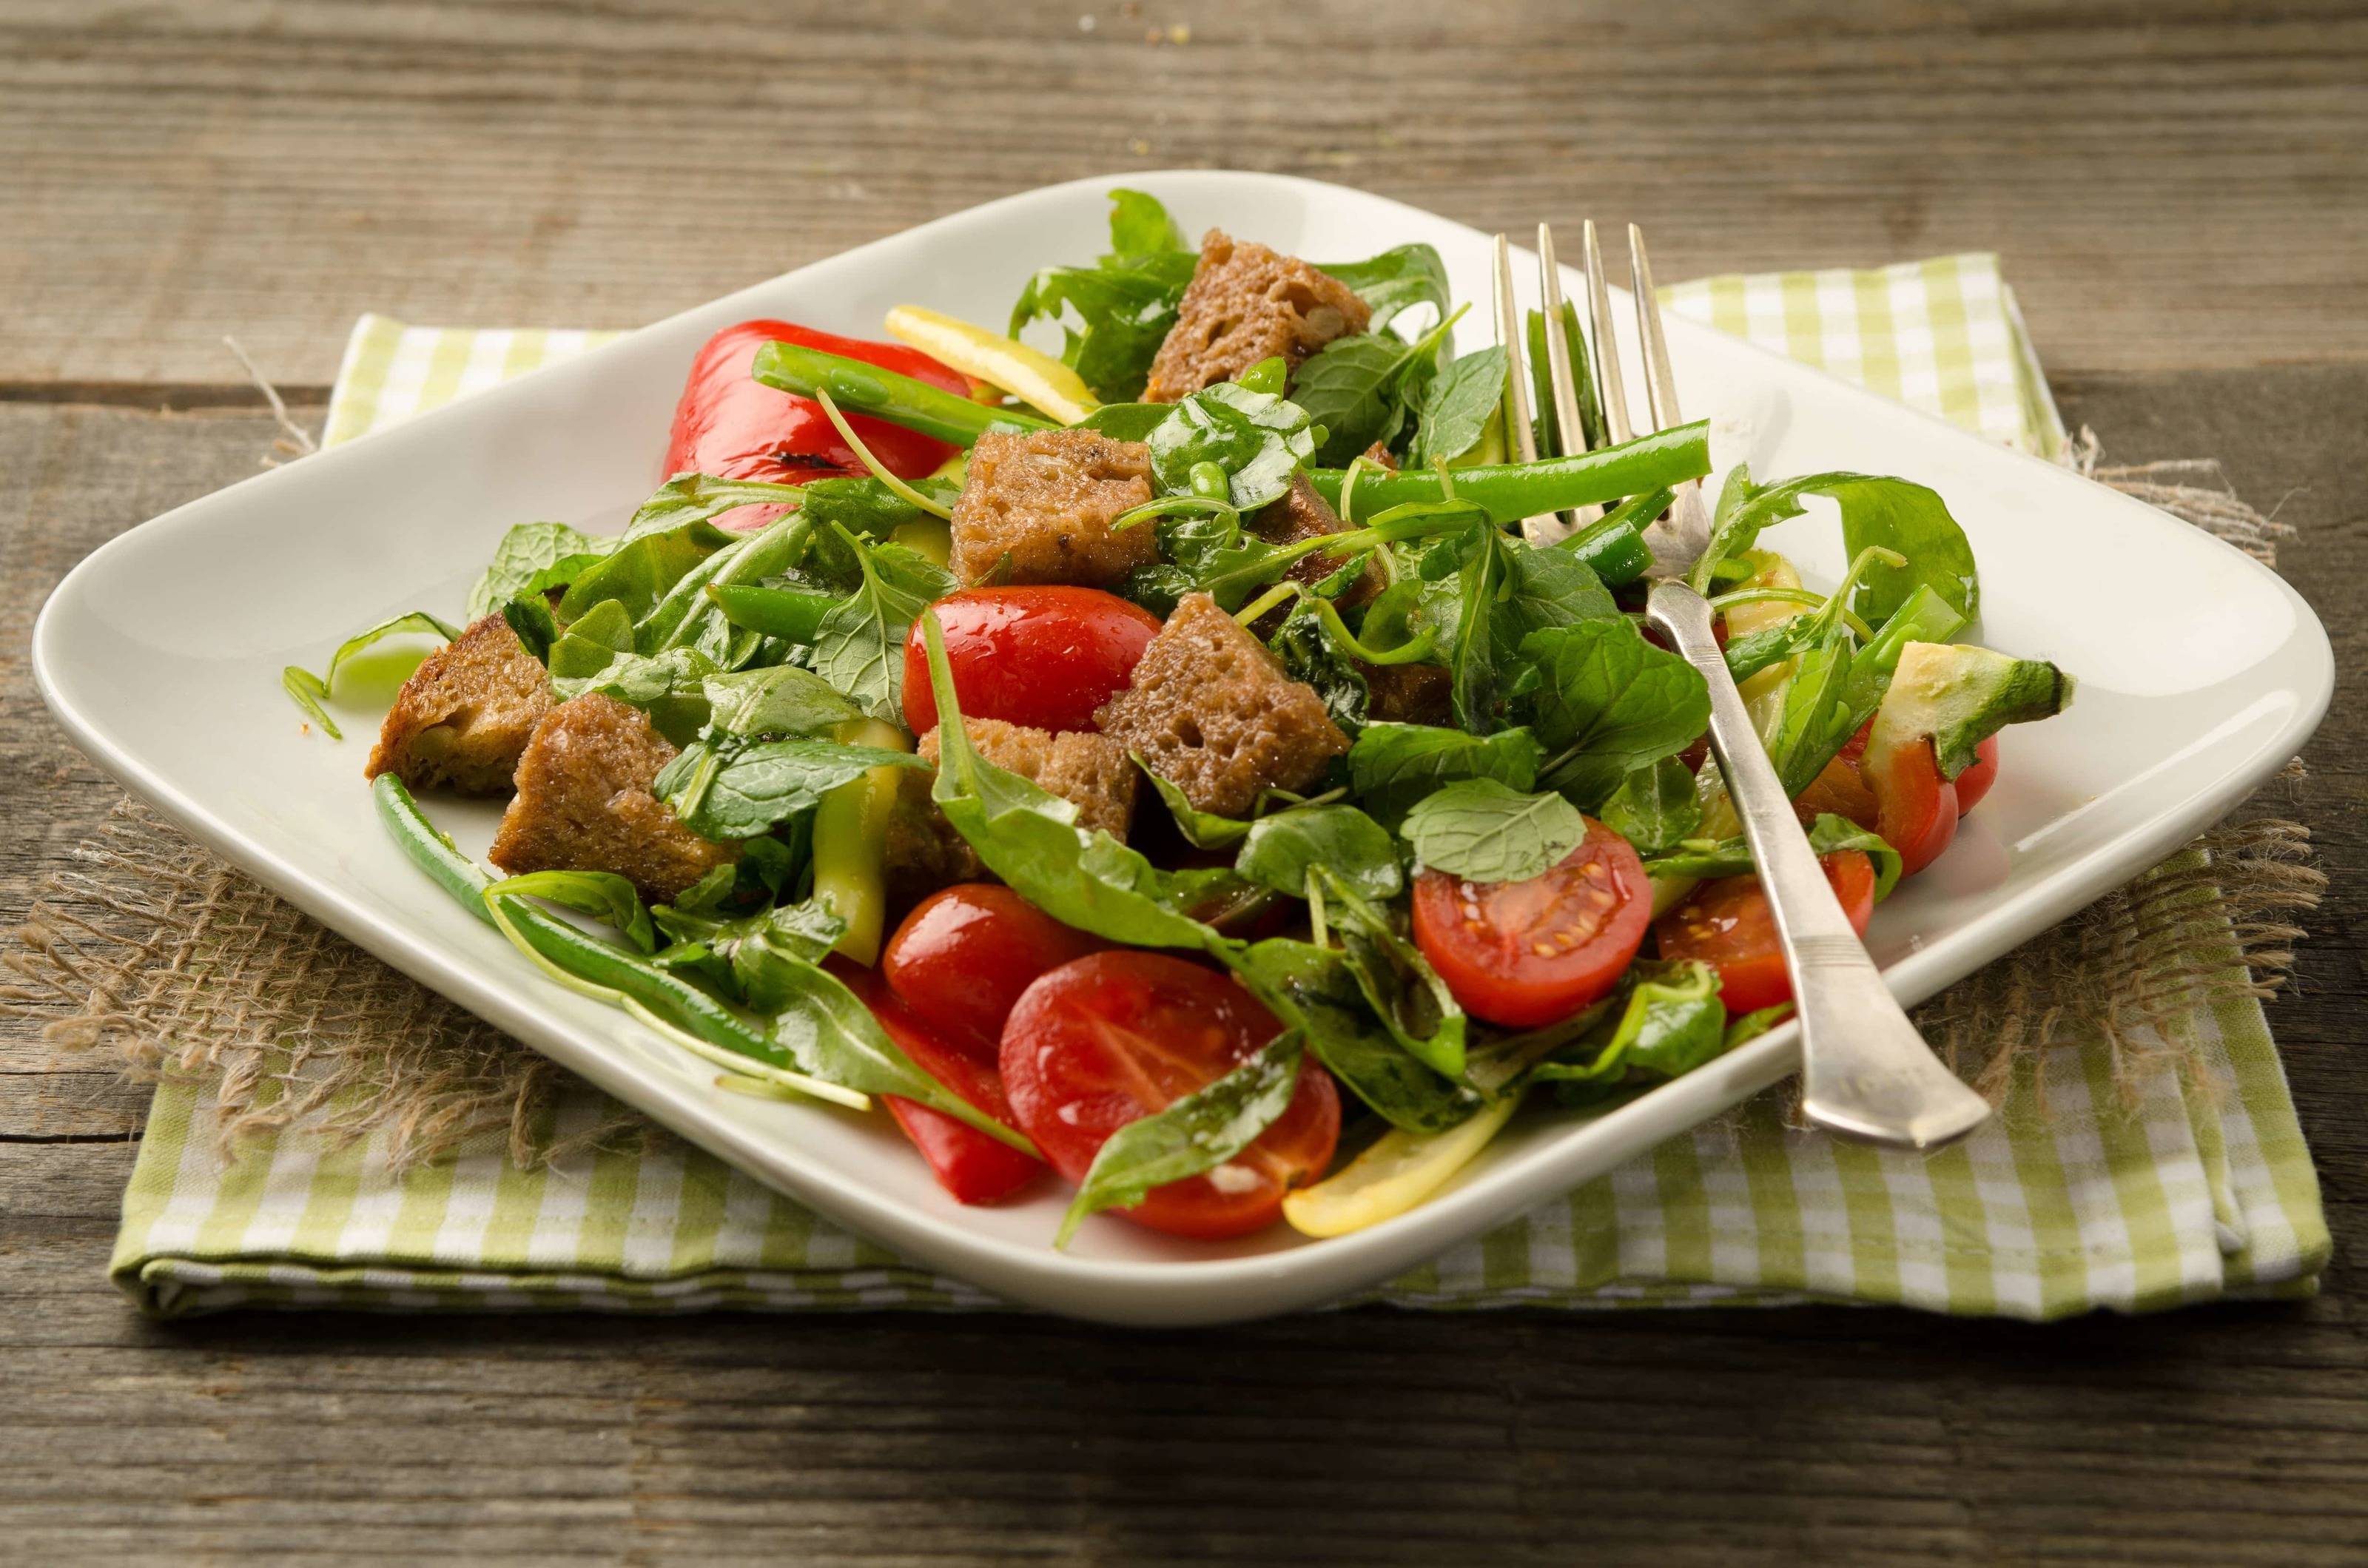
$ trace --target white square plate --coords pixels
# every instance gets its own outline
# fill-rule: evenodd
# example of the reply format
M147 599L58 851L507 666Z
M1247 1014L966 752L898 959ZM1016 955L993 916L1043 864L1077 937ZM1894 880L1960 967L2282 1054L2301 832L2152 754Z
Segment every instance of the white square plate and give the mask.
M1089 179L996 201L783 276L382 434L249 480L139 527L95 551L55 590L35 629L34 670L48 704L89 756L199 839L337 931L719 1155L905 1256L1010 1298L1078 1316L1153 1324L1239 1319L1313 1305L1384 1279L1700 1122L1795 1070L1797 1043L1789 1027L1594 1120L1532 1111L1430 1203L1368 1232L1314 1243L1281 1228L1232 1245L1181 1243L1103 1218L1064 1254L1049 1247L1064 1191L1011 1208L964 1210L940 1191L884 1117L759 1101L713 1089L714 1071L608 1008L551 984L402 858L378 825L361 774L375 713L349 706L344 744L303 732L278 681L283 665L319 666L338 640L384 615L422 608L450 617L506 527L541 517L611 532L656 485L672 408L694 350L721 325L766 315L872 336L890 305L916 301L992 324L1039 265L1087 259L1105 249L1106 191L1122 183L1157 194L1191 234L1213 224L1312 258L1358 257L1416 240L1440 249L1459 300L1487 299L1486 239L1440 217L1338 186L1263 175L1188 172ZM1903 1001L1920 1001L2185 843L2294 753L2323 714L2333 684L2330 647L2312 611L2283 581L2226 545L2132 500L1679 317L1668 323L1679 381L1697 411L1742 395L1767 411L1754 467L1765 478L1840 468L1905 475L1937 487L1973 538L1983 575L1985 642L2059 664L2082 682L2071 714L2009 735L2002 780L1941 862L1878 911L1869 939ZM1808 517L1770 536L1814 576L1838 575L1839 531ZM493 808L429 803L472 851L491 840Z

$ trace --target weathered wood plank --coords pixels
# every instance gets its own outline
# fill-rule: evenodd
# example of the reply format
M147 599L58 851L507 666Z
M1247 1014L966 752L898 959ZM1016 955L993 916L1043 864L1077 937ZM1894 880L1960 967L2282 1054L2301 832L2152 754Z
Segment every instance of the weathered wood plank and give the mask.
M0 384L238 381L219 337L232 332L285 384L325 385L352 318L366 308L455 324L635 325L803 262L989 198L1081 175L1184 165L1284 169L1370 187L1489 227L1596 215L1646 223L1666 277L1741 267L1860 265L1965 248L2004 252L2050 363L2059 370L2169 369L2368 355L2368 16L2341 0L1983 6L1774 5L1360 4L1120 6L1091 0L982 6L677 1L666 6L188 3L94 9L74 0L15 0L0 9L0 291L13 302Z

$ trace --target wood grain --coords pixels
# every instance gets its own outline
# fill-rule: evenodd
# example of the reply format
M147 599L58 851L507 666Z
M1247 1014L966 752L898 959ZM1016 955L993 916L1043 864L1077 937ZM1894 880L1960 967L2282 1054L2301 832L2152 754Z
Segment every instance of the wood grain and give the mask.
M77 0L8 0L0 17L0 385L63 381L127 396L146 383L237 381L219 338L233 333L280 383L324 387L351 320L366 308L436 323L632 326L918 221L1057 179L1178 165L1291 170L1365 187L1487 227L1595 216L1644 222L1662 273L1865 264L1964 248L2004 252L2050 366L2066 372L2368 358L2368 12L2344 0L2128 0L2099 5L1771 4L1239 4L1032 0L1026 4L590 4L162 3L97 9Z
M318 388L359 309L454 321L632 324L985 196L1097 170L1217 162L1344 178L1481 222L1640 215L1669 271L1873 261L1966 245L2003 249L2074 419L2097 426L2118 460L2219 453L2241 491L2302 528L2284 567L2327 621L2347 676L2368 648L2368 18L2353 5L1492 6L1011 6L456 5L0 5L0 921L98 824L116 794L40 710L23 656L34 609L72 562L129 525L253 472L273 433L215 338L232 330L285 382ZM1436 1562L2353 1563L2368 1558L2368 1336L2359 1309L2368 1221L2368 704L2347 686L2277 807L2311 824L2334 885L2272 1019L2324 1182L2339 1260L2318 1298L2034 1327L1870 1311L1314 1315L1228 1331L1139 1335L1014 1316L659 1320L246 1316L162 1326L132 1316L102 1275L146 1096L9 1018L0 1031L0 1559L457 1557L607 1563L759 1558L827 1563Z

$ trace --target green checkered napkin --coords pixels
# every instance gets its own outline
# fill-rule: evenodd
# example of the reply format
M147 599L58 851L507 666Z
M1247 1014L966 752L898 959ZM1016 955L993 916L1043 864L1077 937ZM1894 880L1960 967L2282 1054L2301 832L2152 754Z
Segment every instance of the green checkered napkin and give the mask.
M1963 1313L2048 1317L2096 1307L2139 1311L2236 1293L2309 1291L2329 1251L2315 1176L2260 1006L2247 999L2202 1009L2181 1022L2202 1069L2159 1068L2125 1088L2101 1050L2054 1049L2033 1066L2047 1116L2003 1116L1959 1146L1930 1158L1879 1152L1785 1129L1765 1096L1736 1122L1698 1129L1372 1292L1368 1299L1421 1308L1584 1307L1845 1298ZM431 1167L392 1177L382 1140L336 1144L302 1130L247 1142L227 1165L214 1156L217 1108L199 1086L160 1087L129 1191L111 1274L145 1311L177 1315L247 1304L647 1311L991 1306L991 1299L860 1240L716 1160L689 1148L593 1155L546 1172L515 1169L494 1137ZM1715 278L1669 290L1674 308L2026 449L2053 456L2064 436L1993 256L1964 256L1870 271ZM327 439L347 441L604 340L594 333L419 328L370 315L355 330L330 408ZM605 1112L588 1089L562 1103L558 1132L590 1129Z

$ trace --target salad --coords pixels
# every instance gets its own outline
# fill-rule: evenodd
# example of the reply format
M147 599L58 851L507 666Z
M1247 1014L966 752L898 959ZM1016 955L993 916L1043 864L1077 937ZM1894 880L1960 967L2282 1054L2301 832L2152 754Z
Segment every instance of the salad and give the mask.
M1712 466L1702 424L1606 445L1576 315L1527 323L1533 348L1562 332L1582 383L1582 455L1508 463L1507 350L1455 351L1459 309L1429 245L1315 264L1212 230L1195 250L1155 199L1114 191L1108 256L1048 266L1026 282L1002 333L913 304L890 311L879 342L766 319L720 331L692 363L664 457L668 479L613 539L533 520L501 535L457 625L421 610L370 629L284 684L318 726L342 666L382 637L443 638L401 688L367 765L381 818L410 858L553 982L604 998L723 1070L721 1088L888 1113L955 1200L990 1204L1059 1180L1075 1191L1056 1244L1098 1212L1186 1237L1235 1237L1281 1221L1319 1237L1372 1225L1430 1197L1527 1103L1585 1114L1689 1072L1782 1019L1790 986L1767 904L1706 741L1706 683L1640 624L1649 525ZM1998 778L1999 730L2061 711L2072 685L2055 666L1956 642L1979 608L1974 552L1940 495L1908 480L1840 472L1767 480L1738 465L1719 479L1713 543L1693 570L1766 747L1853 923L1939 856ZM1838 510L1850 567L1825 593L1757 540L1818 496ZM428 791L508 797L488 869L458 850L418 804ZM1533 543L1523 520L1560 512L1578 526Z

